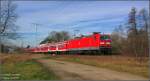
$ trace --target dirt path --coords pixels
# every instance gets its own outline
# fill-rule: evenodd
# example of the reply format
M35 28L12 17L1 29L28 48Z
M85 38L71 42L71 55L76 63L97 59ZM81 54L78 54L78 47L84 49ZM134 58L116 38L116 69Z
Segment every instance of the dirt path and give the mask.
M43 60L38 60L38 62L42 63L45 67L50 68L52 71L53 69L55 73L63 79L61 80L147 80L147 79L142 77L126 73L114 71L108 69L100 68L92 66L80 64L70 62L60 61L48 59L43 59L45 60L41 59Z

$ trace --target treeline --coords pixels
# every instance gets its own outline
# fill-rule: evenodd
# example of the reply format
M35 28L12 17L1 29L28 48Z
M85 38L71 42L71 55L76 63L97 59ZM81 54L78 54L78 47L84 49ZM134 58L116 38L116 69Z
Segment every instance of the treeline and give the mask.
M139 57L143 57L148 56L149 52L149 48L148 37L149 16L148 14L150 14L145 10L147 9L143 9L139 10L139 12L135 9L137 8L132 8L130 12L129 11L128 19L127 23L125 25L121 25L115 29L111 35L112 39L113 52L115 53L119 53L119 54L132 56Z
M41 40L40 44L49 43L59 42L67 40L71 38L70 34L68 33L70 32L64 31L58 31L60 32L56 31L51 31L53 32L50 32L48 36L42 41Z

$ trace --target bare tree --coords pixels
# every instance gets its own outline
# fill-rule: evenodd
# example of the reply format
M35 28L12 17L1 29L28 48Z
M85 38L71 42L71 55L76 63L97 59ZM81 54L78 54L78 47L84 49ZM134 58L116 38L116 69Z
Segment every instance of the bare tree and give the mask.
M147 34L148 32L148 17L149 19L148 12L146 11L147 10L143 8L143 9L140 10L139 15L140 16L142 17L142 22L144 23L143 27Z
M129 13L129 18L127 26L124 26L116 28L116 30L112 33L111 37L112 35L112 44L117 50L119 52L134 56L141 62L142 62L142 58L145 56L148 56L148 25L149 17L147 11L144 9L140 10L140 12L137 12L135 8L132 8L130 12ZM126 28L126 32L125 37L123 36L122 31L123 33L122 28ZM140 15L137 15L138 14Z
M148 42L148 25L149 19L150 15L149 17L147 10L146 12L146 8L145 10L144 8L140 10L139 15L141 18L141 22L138 23L142 24L140 30L139 28L141 42L141 49L144 49L142 50L141 50L141 54L142 52L144 56L148 56L148 47L149 49Z
M5 34L14 33L14 32L17 28L17 26L15 24L17 17L17 15L16 10L15 12L17 6L11 1L0 1L1 2L0 9L0 13L1 11L0 16L0 34L4 34L5 32Z
M111 52L118 53L123 53L122 47L123 48L122 46L124 38L122 32L123 32L122 27L123 29L122 25L119 25L119 27L115 28L111 35L112 43L112 47L113 51Z
M18 35L15 31L16 31L18 27L15 25L15 23L17 19L17 15L16 11L15 11L17 6L12 1L8 0L2 1L0 0L0 43L1 44L2 44L2 40L3 42L2 38L9 39L15 39L19 36ZM0 47L1 47L1 45L0 44Z
M129 20L128 21L130 25L131 23L131 26L129 28L129 33L131 31L132 33L132 31L136 34L137 34L137 30L136 17L136 8L133 7L131 10L131 12L129 14Z

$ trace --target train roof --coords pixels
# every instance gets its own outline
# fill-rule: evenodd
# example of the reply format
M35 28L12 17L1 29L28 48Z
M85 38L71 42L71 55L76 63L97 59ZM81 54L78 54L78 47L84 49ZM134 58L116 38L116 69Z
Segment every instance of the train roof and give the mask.
M37 47L50 46L61 44L67 43L67 41L76 39L80 39L80 38L93 36L94 34L107 35L111 35L109 34L101 34L101 32L93 32L93 34L91 35L81 35L80 37L76 37L72 39L67 40L65 41L57 42L49 43L41 44Z

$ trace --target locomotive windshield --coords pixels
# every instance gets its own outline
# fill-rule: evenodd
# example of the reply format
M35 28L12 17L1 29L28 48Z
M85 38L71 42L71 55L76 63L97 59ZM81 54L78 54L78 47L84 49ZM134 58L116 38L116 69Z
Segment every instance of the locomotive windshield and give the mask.
M111 38L107 35L103 35L99 38L102 40L109 40Z

